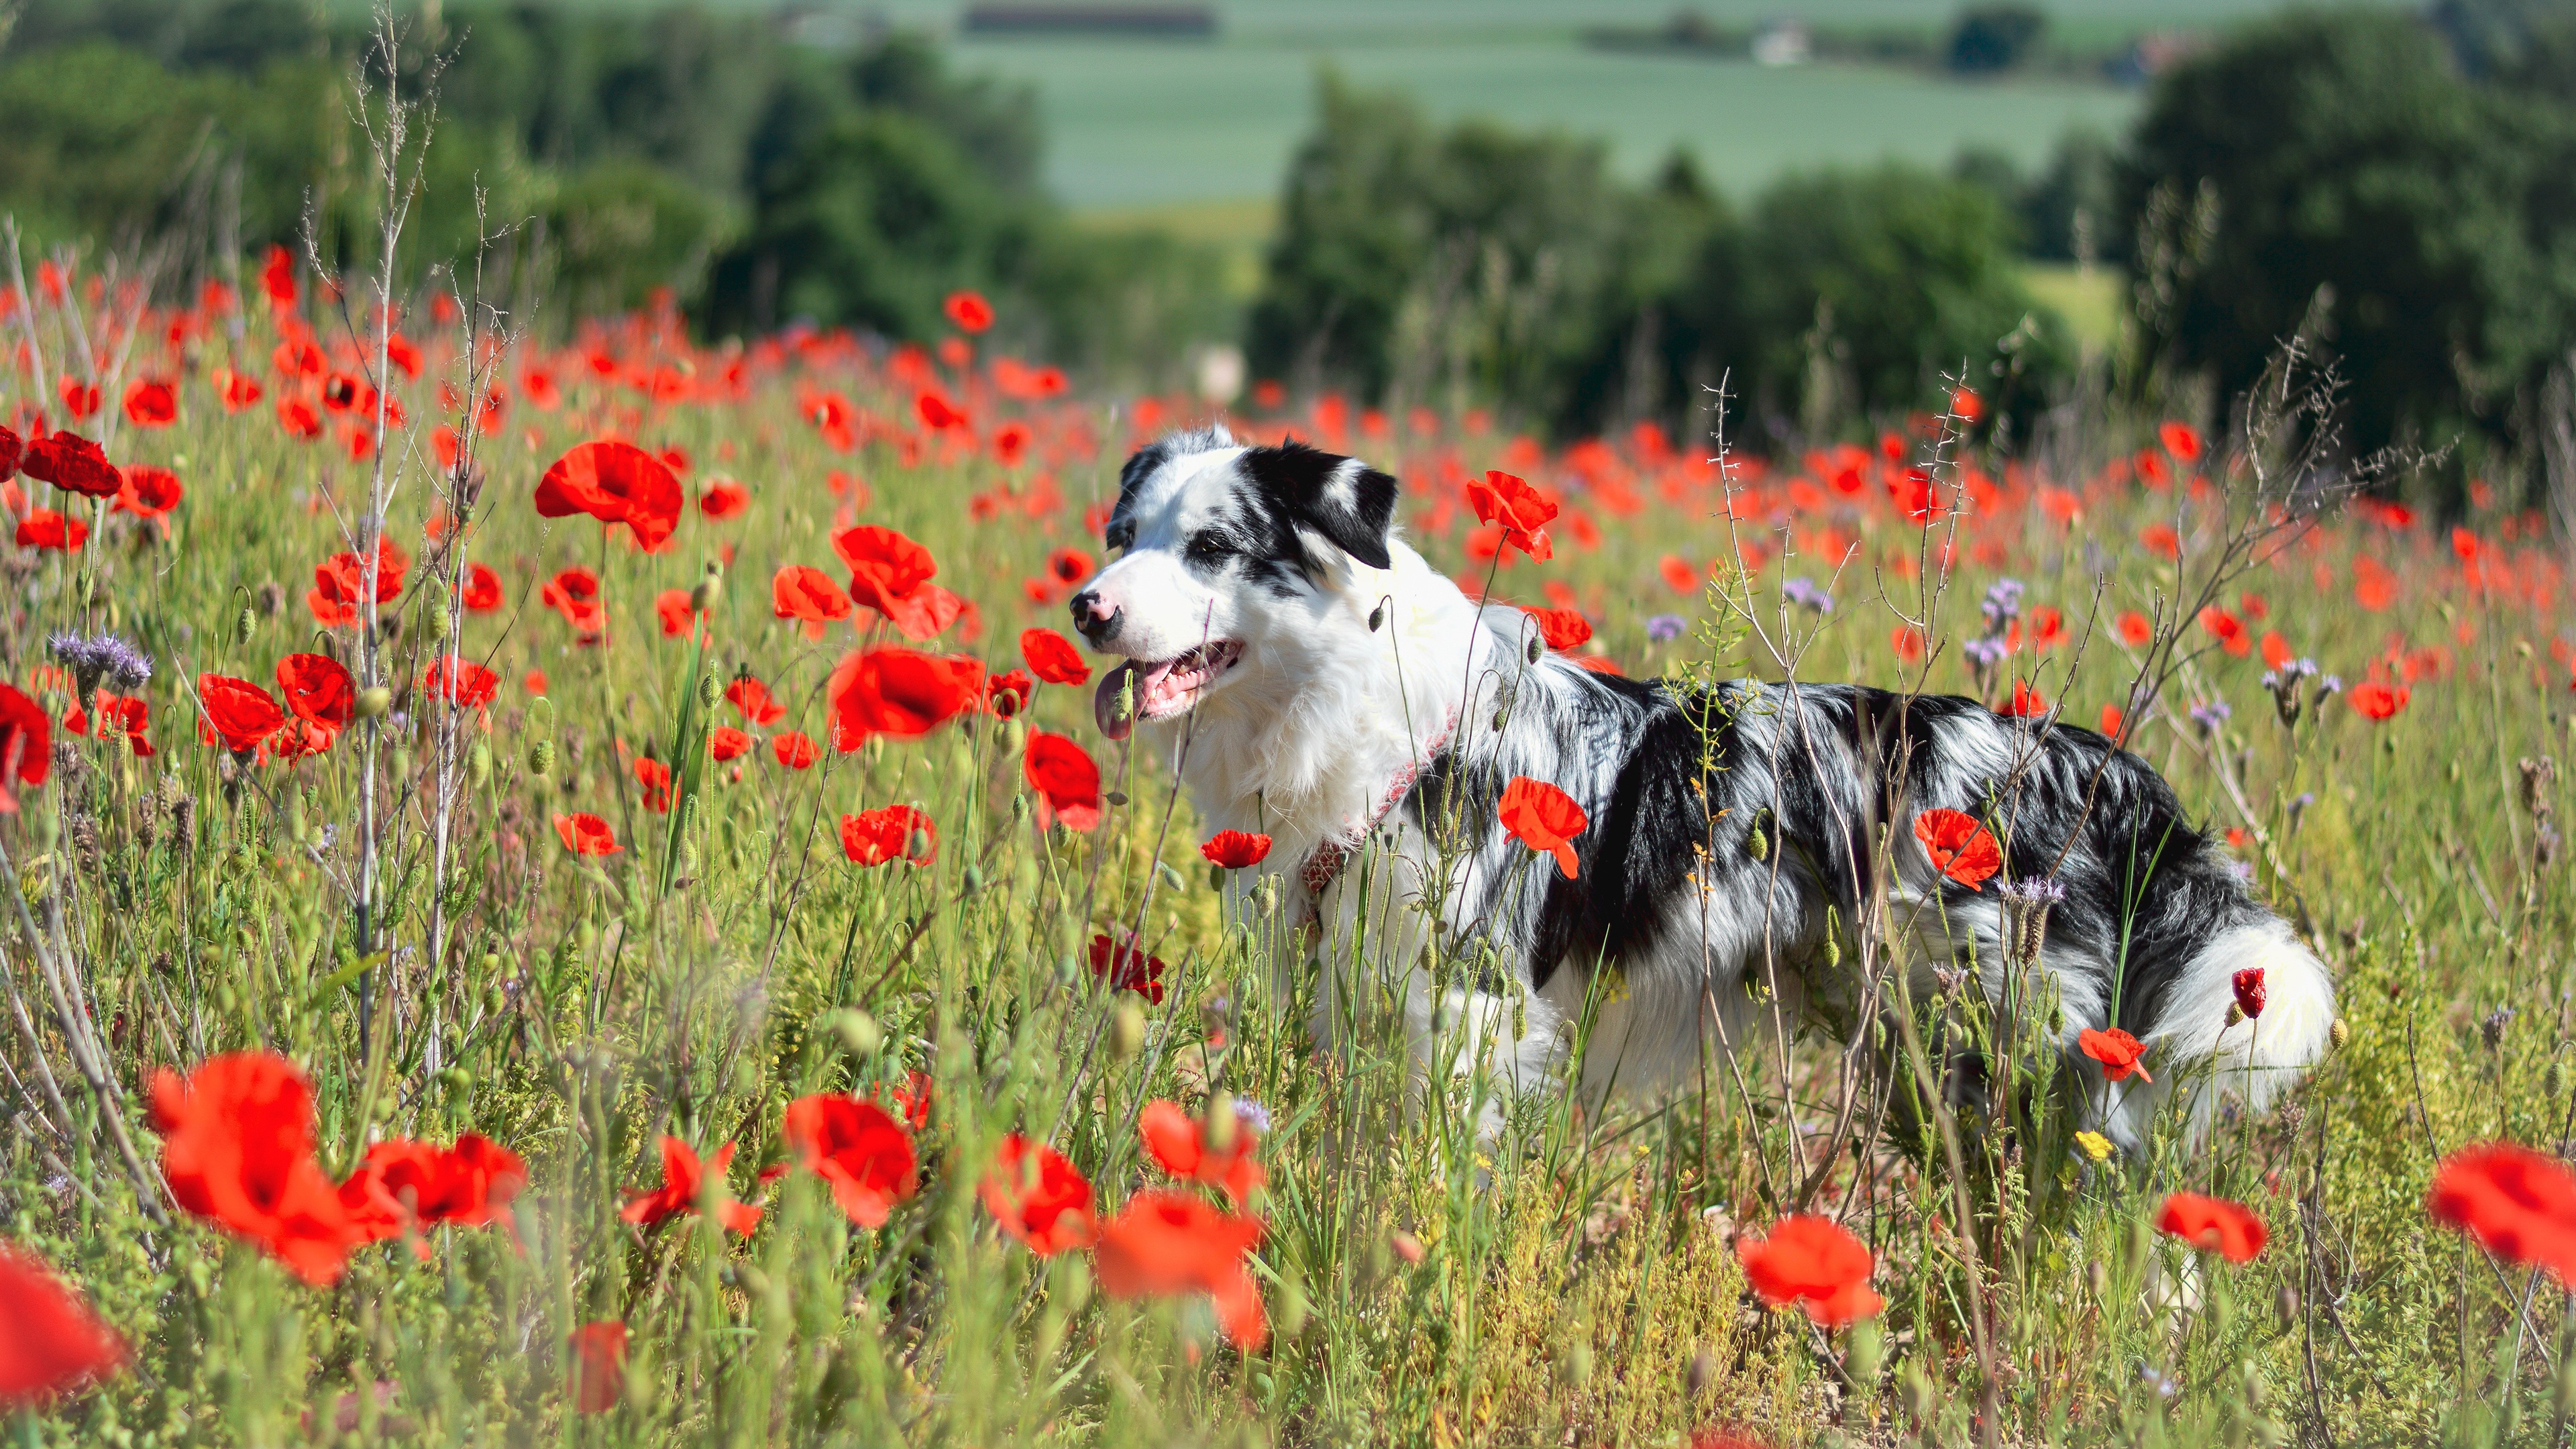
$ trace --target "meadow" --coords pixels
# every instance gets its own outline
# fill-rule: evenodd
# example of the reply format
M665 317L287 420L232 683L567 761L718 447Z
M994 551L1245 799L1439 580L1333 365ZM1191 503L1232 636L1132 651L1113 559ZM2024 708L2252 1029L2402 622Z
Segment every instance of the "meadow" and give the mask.
M2278 1444L2557 1444L2576 1391L2570 1264L2569 920L2555 812L2571 678L2564 545L2552 522L2481 484L2457 521L2416 511L2402 466L2356 498L2327 469L2331 384L2290 364L2255 399L2113 405L2095 379L2011 427L1970 386L1928 385L1921 409L1753 456L1647 427L1551 449L1484 412L1395 416L1258 382L1226 414L1245 431L1358 452L1401 475L1405 535L1469 588L1546 612L1550 644L1635 677L1790 676L1973 694L2034 722L2109 730L2158 765L2339 975L2337 1049L2283 1106L2127 1155L2077 1129L2104 1066L2057 1059L1956 985L1888 1014L1883 1059L1823 1022L1791 1022L1669 1103L1520 1098L1491 1142L1465 1083L1413 1090L1386 1014L1327 1051L1303 1031L1319 973L1275 887L1218 891L1252 844L1205 842L1163 762L1093 726L1090 660L1050 631L1090 570L1125 451L1216 403L1114 395L987 345L990 307L960 293L947 333L892 347L815 329L708 346L658 308L538 337L477 300L471 268L416 291L315 270L284 250L179 297L44 258L1 291L13 536L0 708L7 1026L0 1029L0 1393L25 1444ZM1548 562L1508 550L1468 486L1492 470L1529 480L1556 509ZM1931 1086L1957 1042L2005 1063L1985 1112ZM1857 921L1851 950L1897 959Z

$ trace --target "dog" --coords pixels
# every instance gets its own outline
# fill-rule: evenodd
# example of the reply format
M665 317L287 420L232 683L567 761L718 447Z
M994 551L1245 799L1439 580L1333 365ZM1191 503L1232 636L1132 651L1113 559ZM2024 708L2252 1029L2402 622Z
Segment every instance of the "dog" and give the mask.
M1509 1094L1559 1079L1582 1027L1578 1088L1587 1096L1666 1093L1786 1022L1887 1017L1896 1007L1864 977L1854 923L1880 921L1913 999L1973 984L1993 1004L2026 1010L2083 1094L2086 1122L2133 1150L2170 1105L2197 1141L2223 1094L2258 1113L2325 1050L2336 1007L2331 975L2184 812L2154 767L2089 729L1993 713L1975 701L1838 685L1730 681L1709 688L1622 679L1539 647L1523 610L1472 600L1400 538L1397 480L1356 460L1295 443L1249 447L1215 426L1164 436L1127 460L1102 540L1114 557L1069 600L1074 628L1094 650L1121 656L1094 697L1102 730L1120 740L1140 723L1169 755L1206 825L1271 835L1271 854L1226 886L1237 904L1268 887L1314 928L1329 983L1366 961L1401 1007L1417 1072L1485 1073L1488 1132ZM1505 830L1496 805L1515 776L1558 786L1584 811L1573 875ZM1926 809L1967 811L2002 836L2002 872L1972 887L1941 872L1911 827ZM2118 1027L2145 1043L2145 1071L2118 1082L2079 1052L2082 1032ZM1356 985L1320 992L1313 1029L1327 1041L1350 1026ZM2233 1010L2244 971L2260 971L2260 1014Z

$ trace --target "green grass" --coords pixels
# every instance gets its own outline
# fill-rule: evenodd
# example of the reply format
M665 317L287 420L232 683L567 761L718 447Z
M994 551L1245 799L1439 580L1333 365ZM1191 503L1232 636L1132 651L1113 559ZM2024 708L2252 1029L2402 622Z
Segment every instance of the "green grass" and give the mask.
M2127 309L2128 277L2116 268L2035 263L2024 266L2023 278L2033 295L2065 317L2080 344L2090 351L2107 352L2117 344Z

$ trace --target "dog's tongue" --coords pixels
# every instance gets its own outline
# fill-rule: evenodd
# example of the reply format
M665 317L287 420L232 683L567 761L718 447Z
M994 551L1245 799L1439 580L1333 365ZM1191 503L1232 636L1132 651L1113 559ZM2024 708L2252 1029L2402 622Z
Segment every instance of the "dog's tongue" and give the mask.
M1141 673L1134 662L1123 662L1105 674L1095 692L1095 719L1104 736L1113 741L1125 740L1131 732L1137 703L1141 697L1143 686ZM1122 708L1122 692L1125 696Z

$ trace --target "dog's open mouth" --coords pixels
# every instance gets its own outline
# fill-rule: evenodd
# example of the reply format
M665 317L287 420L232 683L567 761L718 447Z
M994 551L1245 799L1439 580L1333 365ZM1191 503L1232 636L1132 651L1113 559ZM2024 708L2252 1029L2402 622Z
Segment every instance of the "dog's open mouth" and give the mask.
M1204 644L1174 658L1155 662L1129 661L1106 673L1095 694L1095 716L1104 734L1113 740L1126 738L1136 717L1151 721L1173 718L1193 707L1203 692L1239 660L1244 650L1239 641L1221 640Z

